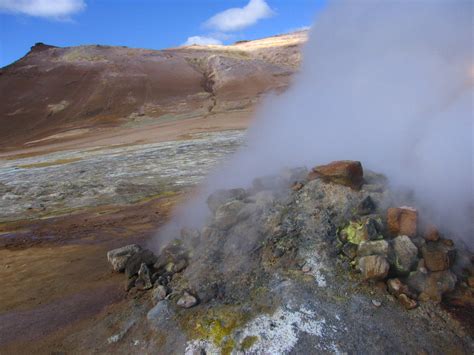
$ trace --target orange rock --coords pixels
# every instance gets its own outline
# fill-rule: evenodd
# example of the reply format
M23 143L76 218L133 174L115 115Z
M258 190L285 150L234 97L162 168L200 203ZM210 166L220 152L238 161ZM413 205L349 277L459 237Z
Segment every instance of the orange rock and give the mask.
M426 230L425 234L424 235L424 239L428 241L436 241L440 239L440 235L438 230L437 228L433 226L429 226Z
M389 208L387 212L387 225L389 233L395 236L402 235L406 235L410 237L416 236L417 231L417 227L418 213L416 209L409 207L400 207L398 208Z
M330 163L330 164L314 167L308 176L308 180L312 180L319 178L325 181L351 187L352 189L359 190L363 183L363 169L361 163L357 161L347 161L335 161Z
M365 281L370 279L375 280L382 280L387 276L390 266L385 257L376 255L372 255L370 256L365 256L360 258L358 263L358 267L362 274Z
M442 243L436 242L429 242L421 248L422 255L425 262L426 268L431 271L440 271L445 270L450 268L454 261L456 254L456 250L452 246L448 246Z
M398 299L403 306L408 310L416 308L418 304L417 303L416 301L410 298L405 294L400 294L398 297Z

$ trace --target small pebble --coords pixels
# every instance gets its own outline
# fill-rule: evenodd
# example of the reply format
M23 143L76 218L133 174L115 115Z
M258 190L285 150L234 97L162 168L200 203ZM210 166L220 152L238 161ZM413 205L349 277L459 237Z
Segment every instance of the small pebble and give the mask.
M372 304L376 307L380 307L382 304L380 301L376 300L372 300Z
M307 265L304 265L302 268L302 272L305 273L307 273L311 271L311 267Z

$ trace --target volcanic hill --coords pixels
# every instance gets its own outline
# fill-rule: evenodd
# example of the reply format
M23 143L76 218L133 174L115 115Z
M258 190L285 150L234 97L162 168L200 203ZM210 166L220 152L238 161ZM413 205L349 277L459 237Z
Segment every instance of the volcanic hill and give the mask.
M0 107L0 148L9 148L81 137L107 132L112 128L121 128L119 135L140 127L167 125L171 122L204 118L224 120L219 113L238 112L234 117L230 117L230 128L246 128L242 121L251 116L247 113L262 94L270 90L281 91L288 86L291 76L297 69L301 59L300 50L307 37L307 32L303 31L252 41L243 41L227 46L186 46L162 50L140 49L99 45L90 45L64 48L38 43L21 59L0 70L0 90L3 98ZM204 130L221 125L220 121L214 124L208 122L196 124L198 129L204 125Z

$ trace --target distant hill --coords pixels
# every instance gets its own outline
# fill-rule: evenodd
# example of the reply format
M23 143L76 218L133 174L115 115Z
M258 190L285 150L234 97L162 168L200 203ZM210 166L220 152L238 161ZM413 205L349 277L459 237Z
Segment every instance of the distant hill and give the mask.
M154 50L94 45L62 48L38 43L22 58L9 66L0 69L0 90L2 97L0 108L0 148L16 146L55 135L67 135L67 131L121 126L138 119L183 119L192 115L206 115L248 107L254 104L260 95L270 90L283 90L288 86L291 76L297 69L301 59L300 50L307 37L304 31L252 41L243 41L227 46L186 46L163 50Z

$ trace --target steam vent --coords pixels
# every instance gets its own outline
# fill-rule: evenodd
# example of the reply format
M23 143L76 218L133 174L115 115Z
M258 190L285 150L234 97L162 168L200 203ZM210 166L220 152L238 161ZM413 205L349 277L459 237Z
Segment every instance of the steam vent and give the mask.
M360 1L219 0L197 1L0 0L0 355L46 354L53 355L300 355L353 354L474 355L474 214L473 173L474 61L473 20L474 0Z
M457 245L412 206L409 196L401 196L390 189L384 176L367 170L358 161L337 161L308 170L304 168L285 169L279 175L256 178L250 187L215 191L207 199L209 218L201 229L183 228L178 236L157 254L133 244L109 251L107 257L114 271L125 273L125 290L136 303L136 311L142 315L131 325L125 324L112 341L123 342L130 341L146 328L154 345L164 353L180 352L188 354L297 353L343 353L358 352L391 353L473 353L472 339L453 315L457 314L468 324L472 318L474 275L473 256L462 244Z

